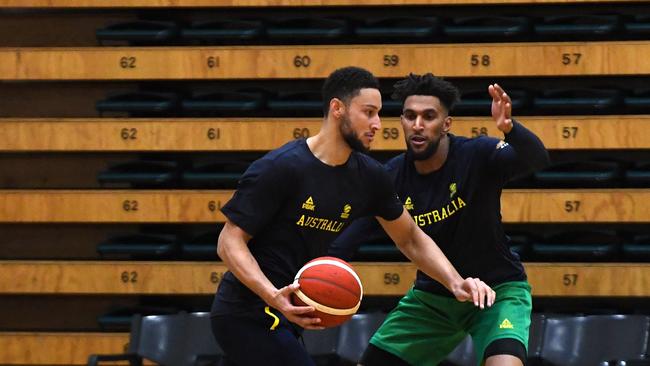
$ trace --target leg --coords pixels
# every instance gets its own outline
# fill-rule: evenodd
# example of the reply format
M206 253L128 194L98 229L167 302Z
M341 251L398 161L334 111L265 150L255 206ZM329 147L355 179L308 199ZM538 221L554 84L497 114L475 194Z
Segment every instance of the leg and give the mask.
M367 366L398 365L408 364L422 366L431 366L438 365L462 340L467 335L456 321L459 308L465 308L466 304L460 303L453 298L430 294L422 291L411 289L400 301L371 339L369 348L363 358L362 365Z
M366 350L363 355L361 360L360 365L367 366L409 366L410 364L393 354L373 345L374 344L369 344Z
M501 338L503 339L498 339L490 343L486 350L484 355L485 361L485 366L525 366L527 357L525 346L520 341L509 338Z
M496 355L490 357L486 359L485 366L522 366L524 365L520 359L514 356L508 355Z
M212 318L212 327L215 337L225 354L222 365L233 366L259 365L296 366L313 366L314 364L307 352L298 339L298 335L291 324L281 314L274 312L280 322L274 326L275 320L261 310L257 310L250 314L221 316Z
M485 361L485 365L526 365L527 349L532 307L532 302L529 285L525 282L505 282L493 288L497 294L495 303L492 307L475 311L470 319L468 330L472 336L479 366Z

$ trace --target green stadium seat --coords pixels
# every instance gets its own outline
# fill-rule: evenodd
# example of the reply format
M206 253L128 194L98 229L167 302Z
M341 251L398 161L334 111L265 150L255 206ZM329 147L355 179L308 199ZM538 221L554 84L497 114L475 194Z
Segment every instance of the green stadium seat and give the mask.
M530 18L522 16L471 16L469 17L460 17L452 19L450 23L443 26L443 33L450 38L455 39L475 42L488 41L492 41L521 40L530 37L530 32L532 28Z
M607 39L618 34L621 28L621 20L619 15L613 14L586 14L584 15L555 15L543 17L534 26L534 30L538 37L548 40Z
M106 99L102 100L96 102L96 109L101 114L110 112L127 113L132 117L140 117L168 115L172 115L180 108L180 99L178 95L174 93L163 92L135 91L109 95Z
M177 161L149 160L135 160L111 165L108 169L101 171L98 175L98 182L105 187L117 187L149 188L172 187L177 186L181 167Z
M647 39L648 36L650 36L650 15L646 14L638 14L627 17L624 21L623 27L628 35L630 35L636 38L643 38Z
M384 18L374 18L368 19L354 29L354 33L360 42L368 41L374 43L383 43L400 42L409 43L430 42L434 41L434 37L440 34L440 26L437 18L433 17L388 17Z
M650 113L650 88L638 88L633 90L623 98L623 102L625 107L628 112L633 113Z
M456 106L453 113L457 115L490 115L492 99L489 94L486 86L483 88L472 88L462 91L461 101ZM525 113L530 107L532 98L529 92L523 89L508 89L507 92L512 101L512 108L518 112L516 113Z
M567 88L551 89L543 91L537 96L535 96L533 101L535 110L541 114L598 114L620 112L623 98L623 94L620 90L609 88Z
M620 183L621 173L621 164L616 161L595 160L593 161L576 161L560 162L552 164L549 168L533 173L539 187L548 188L599 188L616 186Z
M178 239L177 235L167 234L139 233L123 235L113 236L97 245L97 251L102 259L134 259L138 260L147 259L168 259L178 254L180 250L178 243Z
M97 317L97 321L103 331L130 331L134 317L134 316L138 317L150 315L164 315L175 314L179 312L179 309L174 307L149 306L145 305L138 305L136 306L123 306L115 307L107 312Z
M181 255L183 259L193 260L214 261L219 260L217 253L217 243L221 227L208 230L195 235L185 240L181 240Z
M231 44L249 44L258 41L263 35L265 31L264 24L261 20L226 19L224 20L201 21L193 22L188 26L181 29L181 38L188 41L197 41L202 44L212 45Z
M288 17L278 19L270 20L267 29L267 37L272 43L287 44L309 44L342 43L346 37L350 35L350 27L347 20L338 18L316 17Z
M318 117L323 115L323 106L322 97L320 91L281 91L276 95L269 98L268 107L272 114L273 115L279 115L288 117L305 116Z
M645 262L650 261L650 234L646 233L644 234L639 234L632 236L631 241L625 240L622 246L622 250L623 256L626 260L636 262Z
M154 21L141 20L137 21L122 22L110 25L104 28L96 29L96 37L101 44L107 41L123 41L133 45L143 46L148 45L159 45L172 43L178 36L180 31L178 25L173 22L163 21Z
M626 170L624 176L625 174L626 185L630 187L650 187L650 162L646 161L636 162L635 161L634 165Z
M209 92L197 92L191 97L183 100L181 104L185 114L192 116L248 116L253 115L261 109L265 107L266 101L266 97L262 92L242 91L211 91Z
M578 230L570 230L553 233L547 235L539 241L531 244L533 254L535 261L552 262L584 262L607 261L616 261L619 255L621 239L614 230Z
M196 164L191 168L183 172L181 176L183 188L203 188L226 189L233 189L237 187L237 184L241 176L250 164L246 162L238 162L234 161L229 163L217 162L212 162Z

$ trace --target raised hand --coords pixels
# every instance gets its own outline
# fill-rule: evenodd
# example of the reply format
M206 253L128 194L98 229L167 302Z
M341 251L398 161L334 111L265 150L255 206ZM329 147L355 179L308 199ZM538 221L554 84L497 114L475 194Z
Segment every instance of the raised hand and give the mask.
M494 303L496 295L495 291L491 289L488 285L479 279L468 277L461 283L458 286L452 287L452 291L457 300L462 302L467 301L472 301L474 305L483 309L486 307L491 307Z
M491 113L498 129L504 133L509 133L513 126L511 117L512 109L512 102L510 98L506 93L497 83L488 86L488 91L492 98Z
M310 306L296 306L291 303L290 295L299 288L299 284L293 283L280 289L273 295L273 297L267 300L268 305L280 311L289 321L294 323L305 329L324 329L324 327L317 325L321 322L320 318L309 317L307 314L316 310Z

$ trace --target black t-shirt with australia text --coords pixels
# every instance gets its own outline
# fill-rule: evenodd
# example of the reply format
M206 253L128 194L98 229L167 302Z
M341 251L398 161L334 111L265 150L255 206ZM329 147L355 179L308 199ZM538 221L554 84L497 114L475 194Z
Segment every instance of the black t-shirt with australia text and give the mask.
M548 153L541 141L521 124L514 122L513 130L506 135L505 142L491 137L469 138L451 135L447 160L438 170L424 175L417 172L412 158L407 153L401 154L388 162L385 167L393 179L398 194L416 224L435 241L463 278L478 277L491 286L510 281L526 280L526 274L518 256L509 249L509 240L503 231L500 200L503 186L512 179L542 168L549 163ZM330 247L330 255L349 260L361 244L382 240L389 240L374 218L366 218L353 223ZM444 286L418 270L415 288L444 296L452 296Z
M399 217L404 209L395 192L390 177L379 163L364 154L353 152L345 164L337 166L326 165L312 154L305 139L290 142L252 163L240 180L234 196L222 209L227 218L253 237L249 242L249 248L263 272L278 289L290 284L298 270L309 260L327 254L328 246L353 219L365 216L379 216L387 220L393 220ZM241 312L262 305L263 301L243 284L230 272L225 272L212 307L212 315L220 315Z

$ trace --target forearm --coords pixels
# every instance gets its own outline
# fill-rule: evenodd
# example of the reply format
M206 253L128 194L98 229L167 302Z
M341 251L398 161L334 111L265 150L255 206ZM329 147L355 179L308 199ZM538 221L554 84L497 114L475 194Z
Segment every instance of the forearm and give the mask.
M220 238L218 245L218 254L227 267L242 283L266 302L268 303L270 298L274 295L277 289L263 273L258 263L251 253L246 242L235 238L225 239Z
M520 123L514 120L513 121L513 127L509 133L505 134L505 140L516 152L518 157L524 161L534 170L541 170L550 164L550 160L549 155L542 141L532 132Z

